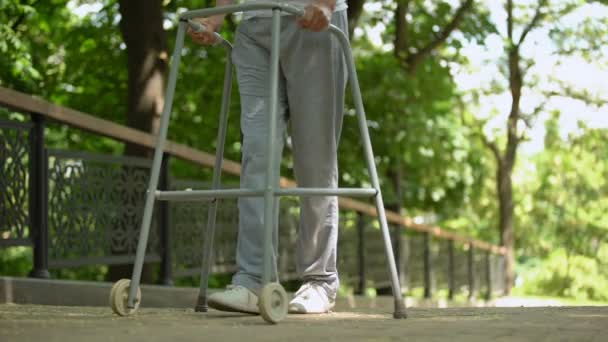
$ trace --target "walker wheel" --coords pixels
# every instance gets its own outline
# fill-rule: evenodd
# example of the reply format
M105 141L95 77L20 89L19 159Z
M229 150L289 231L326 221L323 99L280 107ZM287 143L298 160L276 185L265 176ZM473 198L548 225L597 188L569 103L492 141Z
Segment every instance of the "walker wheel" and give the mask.
M288 310L288 300L287 295L283 287L278 283L267 283L262 289L259 302L259 308L261 315L266 322L273 324L278 323L286 317Z
M132 314L136 312L139 307L141 300L141 290L138 288L137 294L134 303L134 308L128 308L127 304L130 285L130 279L121 279L114 284L111 290L110 295L110 305L114 313L115 313L121 316L127 316Z

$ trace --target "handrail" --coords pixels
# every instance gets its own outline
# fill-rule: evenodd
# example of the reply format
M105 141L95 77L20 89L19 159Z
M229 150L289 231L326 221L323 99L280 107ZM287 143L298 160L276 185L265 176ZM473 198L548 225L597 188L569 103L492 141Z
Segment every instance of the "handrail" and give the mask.
M0 86L0 105L19 111L23 111L38 114L58 122L123 142L135 144L152 149L155 147L156 136L142 131L131 128L72 109L54 104L38 97L6 88ZM440 238L452 240L497 254L506 255L506 248L448 231L436 226L415 223L413 219L388 210L386 210L387 222L400 225L413 230ZM173 156L207 167L213 167L215 159L214 155L193 148L183 144L167 140L165 147L165 152ZM339 197L339 204L340 208L357 211L370 216L377 216L375 206L347 197ZM241 164L231 160L224 159L222 166L222 171L234 175L239 176L241 172ZM281 176L280 181L281 187L286 188L296 187L296 182Z

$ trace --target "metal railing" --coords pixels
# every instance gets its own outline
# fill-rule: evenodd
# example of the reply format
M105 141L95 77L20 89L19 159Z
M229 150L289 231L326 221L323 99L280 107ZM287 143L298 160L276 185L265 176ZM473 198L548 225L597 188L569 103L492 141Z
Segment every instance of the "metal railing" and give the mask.
M151 160L142 158L104 155L88 152L66 151L46 148L44 142L45 121L50 120L125 142L134 143L151 148L156 140L153 136L4 88L0 88L0 106L31 116L31 122L0 121L0 247L31 246L34 251L32 277L49 278L49 269L68 268L89 265L129 264L133 262ZM434 227L417 223L392 211L387 211L387 218L392 229L397 265L403 289L423 288L425 297L429 298L440 289L447 290L449 299L462 292L471 298L478 295L487 298L503 289L503 248ZM163 284L170 284L177 278L199 274L206 217L206 204L185 202L158 202L146 261L161 263L159 278ZM380 232L374 223L375 209L372 205L349 198L340 198L339 264L342 282L361 294L368 286L381 289L388 286ZM213 273L234 273L237 226L237 208L235 200L223 200L219 205L217 247L214 251ZM294 253L297 233L298 207L297 199L287 198L281 201L279 257L279 271L283 280L295 278ZM206 187L201 182L172 179L169 173L170 155L206 167L213 165L214 156L168 140L165 150L167 162L161 168L161 187L165 190ZM235 175L240 174L240 164L225 159L222 171ZM287 188L296 185L292 180L281 178L281 185Z

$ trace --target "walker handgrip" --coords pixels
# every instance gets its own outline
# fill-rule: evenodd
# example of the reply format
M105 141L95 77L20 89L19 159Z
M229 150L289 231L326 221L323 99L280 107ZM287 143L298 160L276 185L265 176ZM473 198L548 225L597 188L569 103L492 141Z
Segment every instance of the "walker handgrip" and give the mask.
M207 31L207 29L205 25L195 21L188 19L187 21L191 29L196 33L202 33Z
M186 20L189 26L194 32L199 33L207 32L208 31L206 25L203 24L192 20L188 19ZM214 32L215 37L217 38L217 42L212 45L214 45L220 43L229 48L232 48L232 45L223 37L218 33Z

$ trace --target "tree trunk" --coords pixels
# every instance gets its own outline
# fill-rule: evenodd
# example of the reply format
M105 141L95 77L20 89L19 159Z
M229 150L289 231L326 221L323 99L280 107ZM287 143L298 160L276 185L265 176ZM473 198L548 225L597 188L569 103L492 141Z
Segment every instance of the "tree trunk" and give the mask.
M514 214L513 195L511 175L512 165L510 169L505 163L499 163L496 182L499 201L499 221L500 243L506 248L507 252L505 256L505 283L504 294L509 295L514 282L514 267L515 263L514 250L515 241L514 236Z
M347 10L349 29L349 36L352 41L353 38L354 30L356 27L361 14L363 11L363 6L366 0L347 0L348 9Z
M120 0L120 12L122 16L120 27L122 35L127 47L128 59L128 101L127 126L147 132L153 133L157 132L164 101L164 92L165 74L168 64L167 41L163 26L162 0ZM151 150L134 144L127 144L125 154L136 156L151 156Z
M128 60L128 99L127 126L149 133L157 133L164 100L164 92L165 74L168 64L167 41L163 26L163 19L162 0L119 0L121 17L120 30L127 48ZM120 265L110 267L108 278L114 280L130 276L132 265ZM149 157L153 154L150 149L134 144L126 144L124 154L131 156ZM141 281L151 282L152 276L150 265L145 265Z
M393 229L393 244L394 256L397 268L398 275L402 291L408 287L408 276L407 272L408 266L406 262L409 256L409 247L404 243L405 239L403 235L403 232L406 227L400 225L396 225ZM396 199L395 203L392 209L400 215L405 217L405 210L403 206L405 195L404 197L403 181L404 177L402 163L399 159L388 172L388 176L392 180L395 191Z
M511 107L507 123L507 142L503 157L497 156L497 163L498 167L497 176L497 189L498 193L500 210L499 215L499 228L501 244L506 248L507 254L505 257L505 287L504 294L509 295L514 284L515 276L514 268L515 264L514 207L513 200L512 173L516 160L517 151L521 138L518 131L518 123L521 117L520 104L523 85L523 74L520 63L520 53L519 46L513 42L513 30L512 3L508 1L508 36L510 43L507 50L508 65L509 71L509 87L512 99Z

